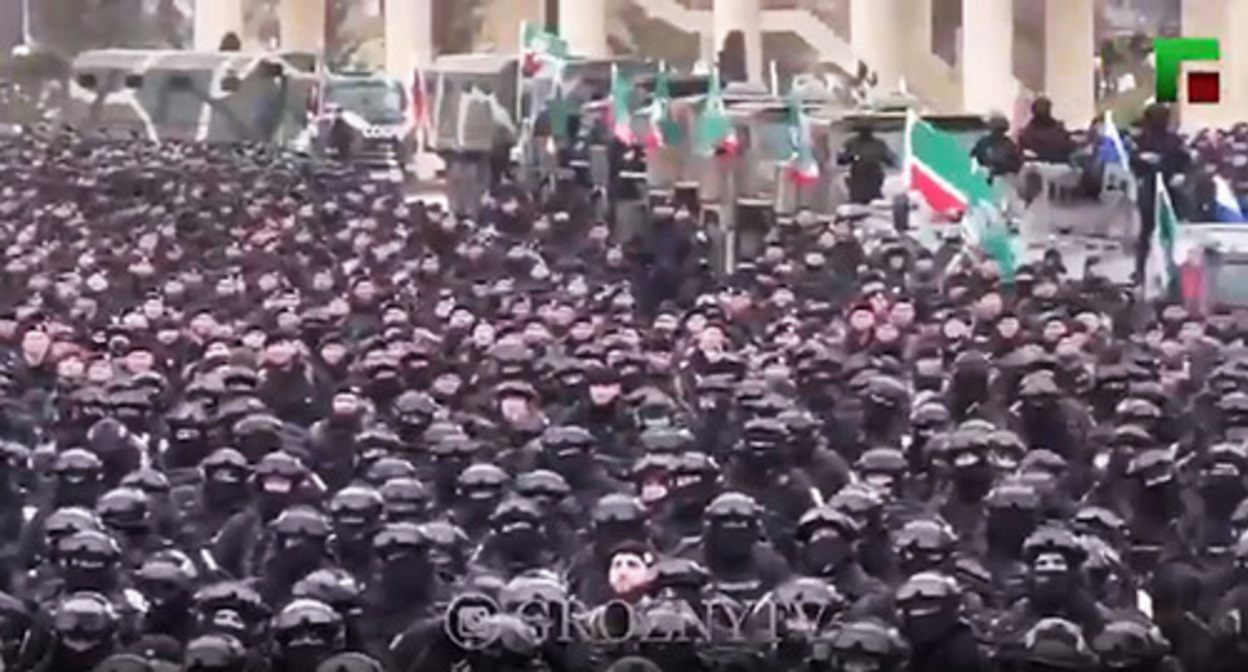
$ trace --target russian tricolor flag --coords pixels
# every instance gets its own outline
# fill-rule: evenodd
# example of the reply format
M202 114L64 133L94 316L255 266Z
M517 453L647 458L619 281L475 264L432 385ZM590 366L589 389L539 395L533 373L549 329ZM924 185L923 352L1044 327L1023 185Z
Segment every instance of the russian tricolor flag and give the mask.
M1248 221L1245 217L1240 204L1228 181L1220 175L1214 175L1215 195L1215 214L1219 222L1238 223Z

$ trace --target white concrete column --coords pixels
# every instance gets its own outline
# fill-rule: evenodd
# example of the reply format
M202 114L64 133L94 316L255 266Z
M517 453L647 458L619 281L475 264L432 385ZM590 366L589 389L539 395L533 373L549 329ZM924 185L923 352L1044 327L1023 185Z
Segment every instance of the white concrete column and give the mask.
M905 4L906 14L910 28L910 38L909 53L921 55L926 58L932 56L933 46L933 0L910 0ZM898 0L894 0L895 5Z
M284 50L322 52L325 46L326 24L326 0L280 0L279 9L280 48Z
M1223 126L1229 126L1248 118L1248 3L1241 0L1226 0L1226 19L1223 23L1224 30L1220 44L1222 61L1220 70L1221 102L1217 107L1221 108Z
M1012 65L1013 41L1013 3L1008 0L963 0L963 13L960 50L964 111L974 114L987 114L996 112L1008 115L1018 91Z
M224 36L232 31L242 40L244 36L244 24L242 0L195 0L193 13L193 43L195 51L217 51Z
M611 56L608 39L608 0L559 0L559 35L567 42L572 55L593 58L606 58Z
M713 12L713 32L715 41L714 54L717 59L726 38L733 31L741 31L744 36L746 59L746 73L749 83L761 86L764 85L761 26L761 0L715 0Z
M1205 62L1187 64L1180 67L1179 82L1179 100L1177 106L1180 123L1184 129L1191 130L1222 125L1225 114L1224 108L1227 99L1229 75L1228 60L1228 50L1230 46L1225 38L1232 28L1227 25L1227 4L1235 4L1238 0L1181 0L1181 36L1219 38L1222 51L1221 63ZM1187 104L1186 73L1192 69L1219 71L1221 80L1223 104Z
M434 58L433 11L433 0L386 0L384 22L385 68L388 74L404 82L411 82L415 68L425 68L431 66Z
M1085 128L1095 114L1095 0L1046 0L1045 93L1053 102L1055 115L1072 128Z
M851 44L854 55L876 73L880 90L887 92L896 91L904 72L905 53L909 45L909 40L897 38L906 35L907 29L912 23L901 18L899 0L851 0ZM910 7L908 1L907 12L914 12L919 7Z

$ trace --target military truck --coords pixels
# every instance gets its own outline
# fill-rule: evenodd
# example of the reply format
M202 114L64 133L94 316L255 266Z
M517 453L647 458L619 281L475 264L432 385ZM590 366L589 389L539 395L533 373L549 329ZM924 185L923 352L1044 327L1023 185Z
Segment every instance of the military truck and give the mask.
M355 71L324 74L318 83L317 114L300 143L318 155L328 154L332 127L340 118L353 131L349 155L352 163L361 164L375 174L377 178L402 182L408 177L411 162L416 152L416 127L409 92L402 82L385 74Z
M1180 224L1175 253L1177 264L1197 260L1204 266L1205 294L1209 306L1218 306L1238 310L1248 309L1248 225L1216 222L1192 222Z
M493 180L517 158L527 166L544 160L533 151L532 143L522 147L520 157L513 157L511 150L524 138L535 138L525 128L537 119L528 119L535 86L523 86L519 75L520 59L514 55L480 54L441 55L425 75L431 127L427 146L445 161L448 194L455 212L474 212ZM561 100L577 111L580 103L604 96L609 88L611 65L618 65L643 71L647 66L644 62L625 59L574 59L565 64Z
M233 52L204 52L108 49L84 52L73 61L69 93L58 120L82 133L110 137L137 137L152 140L182 140L211 142L246 141L291 144L306 129L310 104L317 85L318 56L295 52L252 54Z

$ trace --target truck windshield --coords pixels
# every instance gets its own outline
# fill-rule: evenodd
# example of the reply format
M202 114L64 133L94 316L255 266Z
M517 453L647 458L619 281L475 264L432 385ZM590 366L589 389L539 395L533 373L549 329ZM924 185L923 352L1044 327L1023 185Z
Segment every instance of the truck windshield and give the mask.
M360 80L336 81L329 84L326 90L326 102L358 115L371 124L384 125L401 123L405 118L407 103L407 97L401 86L394 81L377 79L362 79Z

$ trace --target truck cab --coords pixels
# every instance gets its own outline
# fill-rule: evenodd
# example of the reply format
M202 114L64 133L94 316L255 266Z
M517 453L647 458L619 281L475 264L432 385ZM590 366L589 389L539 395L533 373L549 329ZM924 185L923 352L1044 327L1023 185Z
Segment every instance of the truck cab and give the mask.
M1204 288L1207 305L1239 310L1248 309L1248 224L1235 224L1194 222L1181 224L1175 252L1176 262L1181 263L1193 260L1200 261L1204 270Z
M319 153L328 150L333 125L341 121L352 130L351 162L361 164L383 176L403 180L408 165L415 152L415 125L410 109L410 95L402 83L387 75L365 72L348 72L325 75L321 84L320 115L316 118L313 146Z

